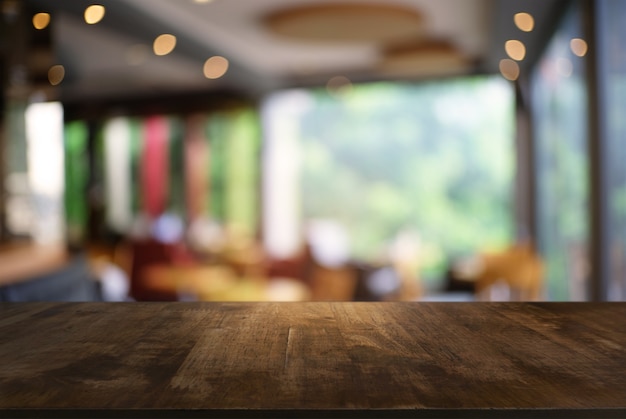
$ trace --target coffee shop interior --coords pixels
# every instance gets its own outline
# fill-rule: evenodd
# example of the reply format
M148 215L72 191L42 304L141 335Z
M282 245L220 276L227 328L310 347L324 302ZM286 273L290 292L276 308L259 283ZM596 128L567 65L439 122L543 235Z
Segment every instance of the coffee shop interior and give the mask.
M0 0L1 25L0 250L0 301L585 301L615 301L626 299L626 43L626 2L603 0L341 0L253 0Z

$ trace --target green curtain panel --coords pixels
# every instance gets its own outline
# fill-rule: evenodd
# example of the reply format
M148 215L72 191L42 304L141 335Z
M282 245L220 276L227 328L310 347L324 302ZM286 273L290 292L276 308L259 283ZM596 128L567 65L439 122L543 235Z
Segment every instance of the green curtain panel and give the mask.
M65 152L66 156L65 161L65 211L68 234L68 240L72 243L76 243L80 242L84 239L87 221L88 205L86 196L89 173L87 144L88 146L88 131L86 123L79 121L67 123L65 129Z
M258 187L260 131L258 118L252 110L241 110L228 115L229 124L226 143L224 152L226 164L225 171L225 213L228 225L233 227L250 236L254 236L257 229L259 212Z
M225 222L226 218L224 201L226 184L226 169L227 165L226 156L226 148L228 136L228 118L222 113L210 115L207 120L206 131L206 135L209 140L210 153L208 158L210 170L210 192L207 197L207 203L209 210L209 216L219 222Z

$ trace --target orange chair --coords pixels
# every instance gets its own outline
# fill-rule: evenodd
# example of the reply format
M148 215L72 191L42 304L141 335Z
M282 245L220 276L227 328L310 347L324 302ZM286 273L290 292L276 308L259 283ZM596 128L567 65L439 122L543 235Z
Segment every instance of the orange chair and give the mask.
M507 288L506 300L523 301L536 301L542 299L544 264L540 257L528 243L514 245L501 253L485 254L480 256L482 268L476 278L476 293L480 299L492 300L492 291L498 286Z

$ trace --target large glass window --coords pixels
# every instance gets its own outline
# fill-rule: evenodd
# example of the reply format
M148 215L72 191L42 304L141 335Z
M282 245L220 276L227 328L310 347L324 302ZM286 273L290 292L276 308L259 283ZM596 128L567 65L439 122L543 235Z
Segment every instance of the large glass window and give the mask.
M587 300L588 252L588 203L589 191L588 180L587 103L584 49L580 11L575 6L564 18L532 75L532 101L536 158L537 219L539 248L546 262L546 273L547 297L552 300Z
M265 179L281 183L284 194L277 194L276 183L269 182L266 192L265 229L268 248L284 252L290 243L294 246L299 242L288 233L303 234L315 250L317 240L323 236L328 239L318 249L330 260L343 257L361 261L382 261L393 251L407 252L418 258L422 278L439 278L451 257L505 247L512 240L513 114L513 93L510 84L499 77L476 77L421 84L381 83L341 87L337 89L298 90L276 94L266 105Z

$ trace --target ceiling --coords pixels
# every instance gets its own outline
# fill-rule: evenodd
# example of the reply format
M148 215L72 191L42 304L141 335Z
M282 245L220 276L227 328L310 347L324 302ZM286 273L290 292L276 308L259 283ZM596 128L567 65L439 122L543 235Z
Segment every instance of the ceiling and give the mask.
M230 91L255 96L280 88L295 86L323 85L334 76L344 76L354 82L375 80L402 79L416 80L460 74L497 73L499 61L506 56L503 46L506 39L519 39L526 43L528 51L527 66L536 58L564 1L450 0L342 0L341 4L397 5L409 8L424 19L419 35L407 41L431 41L451 47L459 59L428 66L419 60L394 71L382 65L388 45L377 41L326 41L291 38L276 33L263 23L267 15L294 6L293 0L215 0L201 3L196 0L102 0L96 1L107 9L103 20L94 25L87 25L83 18L85 7L96 2L86 0L28 0L31 12L44 11L51 14L51 29L56 62L65 66L65 78L60 86L61 97L68 101L178 94L190 92ZM205 60L214 55L226 57L231 64L225 76L216 80L207 79L202 71ZM177 36L177 46L171 54L157 57L152 51L152 41L163 32ZM526 10L535 16L536 29L529 33L522 32L513 25L513 13ZM337 1L321 0L298 0L297 6L337 5ZM372 32L376 32L377 25L372 25Z

